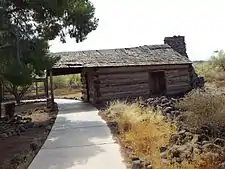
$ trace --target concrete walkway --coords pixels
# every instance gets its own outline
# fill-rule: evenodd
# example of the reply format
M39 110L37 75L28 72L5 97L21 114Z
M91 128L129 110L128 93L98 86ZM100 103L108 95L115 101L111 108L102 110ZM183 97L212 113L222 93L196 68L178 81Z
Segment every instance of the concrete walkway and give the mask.
M126 169L126 168L120 153L119 147L113 139L109 129L106 124L101 118L98 114L98 110L86 103L79 101L63 99L55 99L59 107L59 113L51 131L46 141L37 155L31 164L28 169Z

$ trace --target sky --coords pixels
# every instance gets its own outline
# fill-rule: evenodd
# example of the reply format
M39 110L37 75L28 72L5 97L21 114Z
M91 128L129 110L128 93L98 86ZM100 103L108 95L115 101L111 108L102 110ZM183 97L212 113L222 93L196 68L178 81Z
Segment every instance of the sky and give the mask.
M50 42L50 51L54 52L88 50L92 50L132 47L143 45L163 44L164 37L169 36L180 35L185 36L186 46L188 55L191 60L208 60L215 50L225 49L225 0L91 0L96 9L96 17L99 18L99 25L97 29L89 34L86 40L80 43L76 43L74 39L67 38L67 43L63 44L60 42L58 38Z

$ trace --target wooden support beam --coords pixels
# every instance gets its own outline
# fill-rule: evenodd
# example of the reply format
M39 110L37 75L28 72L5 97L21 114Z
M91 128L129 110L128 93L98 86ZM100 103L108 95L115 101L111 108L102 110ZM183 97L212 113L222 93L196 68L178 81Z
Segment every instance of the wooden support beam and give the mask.
M2 108L3 94L3 86L1 82L0 83L0 119L2 116Z
M39 98L38 89L38 82L36 80L35 84L36 96L37 100Z
M45 91L46 97L48 100L49 96L49 92L48 81L48 77L46 73L46 77L44 83Z
M49 73L50 77L50 84L51 96L51 100L53 106L54 104L54 97L53 84L53 78L52 71L51 69Z

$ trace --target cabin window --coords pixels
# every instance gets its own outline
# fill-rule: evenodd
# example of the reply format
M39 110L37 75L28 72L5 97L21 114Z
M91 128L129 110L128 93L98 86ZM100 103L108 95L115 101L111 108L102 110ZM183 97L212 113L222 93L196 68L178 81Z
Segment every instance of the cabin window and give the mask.
M150 72L149 75L149 81L150 91L150 95L161 95L165 94L166 88L165 74L164 71L159 71L157 72Z

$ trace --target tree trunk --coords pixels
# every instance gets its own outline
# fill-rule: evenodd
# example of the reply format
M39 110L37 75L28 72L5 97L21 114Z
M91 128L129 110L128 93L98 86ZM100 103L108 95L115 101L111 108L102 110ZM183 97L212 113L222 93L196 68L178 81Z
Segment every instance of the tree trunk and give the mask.
M21 99L18 93L16 92L14 95L16 103L19 105L20 105L21 101Z
M3 94L3 87L1 81L0 84L0 120L2 116L2 108Z

